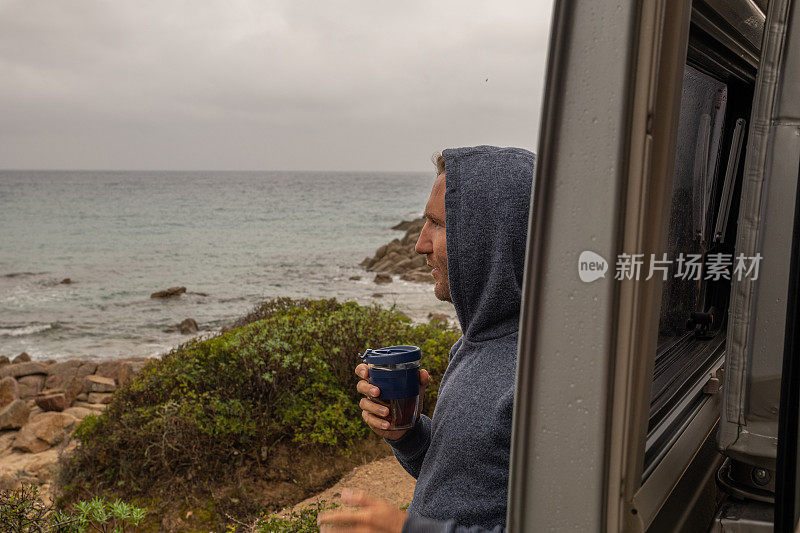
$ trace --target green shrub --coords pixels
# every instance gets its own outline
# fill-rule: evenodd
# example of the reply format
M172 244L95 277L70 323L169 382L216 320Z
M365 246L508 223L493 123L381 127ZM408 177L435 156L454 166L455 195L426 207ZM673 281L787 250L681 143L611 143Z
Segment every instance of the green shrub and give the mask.
M221 482L232 477L236 468L263 461L274 443L292 441L299 447L345 447L366 435L369 430L361 419L354 370L364 349L397 344L417 344L423 349L423 366L429 370L434 380L426 395L425 413L432 413L450 347L458 338L459 332L440 323L415 325L397 310L326 300L301 300L277 299L265 302L234 327L211 339L190 341L144 368L129 387L119 390L105 412L100 417L87 417L76 431L80 444L72 461L66 467L62 481L71 484L85 482L96 488L117 488L133 494L147 493L153 486L174 484L176 479Z

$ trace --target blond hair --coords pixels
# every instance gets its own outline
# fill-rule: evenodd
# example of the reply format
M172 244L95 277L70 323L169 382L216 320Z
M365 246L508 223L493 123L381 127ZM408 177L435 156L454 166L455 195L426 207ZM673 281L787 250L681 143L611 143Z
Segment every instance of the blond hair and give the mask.
M437 172L437 176L438 176L445 172L445 159L441 152L435 152L431 157L431 162L435 165Z

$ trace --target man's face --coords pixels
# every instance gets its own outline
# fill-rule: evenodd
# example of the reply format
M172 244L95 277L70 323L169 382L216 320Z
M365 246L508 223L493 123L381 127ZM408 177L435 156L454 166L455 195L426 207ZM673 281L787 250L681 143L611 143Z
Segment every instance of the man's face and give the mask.
M445 173L443 172L435 181L428 201L425 210L426 221L415 247L416 253L427 255L427 265L433 267L432 274L436 282L434 291L437 298L446 301L451 301L448 273L445 222Z

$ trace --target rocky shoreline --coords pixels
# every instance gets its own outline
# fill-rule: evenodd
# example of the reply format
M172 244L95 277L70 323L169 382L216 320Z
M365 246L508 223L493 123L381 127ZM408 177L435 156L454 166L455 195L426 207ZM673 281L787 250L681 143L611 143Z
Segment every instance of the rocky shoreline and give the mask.
M28 354L23 353L11 359L0 355L0 490L13 490L24 484L36 484L44 498L52 497L51 485L61 456L72 451L78 445L72 436L79 422L89 415L100 415L111 401L116 390L129 384L133 378L153 358L127 358L103 361L75 359L59 362L54 360L32 361ZM405 232L402 238L397 238L377 249L374 255L363 260L360 265L375 275L374 282L378 284L392 283L395 275L407 282L434 283L425 256L416 254L414 248L425 222L424 218L398 223L392 229ZM188 294L185 287L172 287L152 294L151 298L173 298ZM194 320L188 319L169 330L190 334L200 330Z
M43 495L49 495L51 480L61 454L71 451L77 444L71 437L78 422L88 415L102 413L118 388L127 385L149 360L144 358L119 359L100 362L75 359L63 362L48 361L40 362L32 361L25 352L10 361L6 356L0 357L0 490L14 489L25 483L37 484Z
M433 283L434 280L430 273L431 269L426 265L426 257L415 252L414 248L425 222L425 217L409 221L404 221L391 228L395 230L406 231L401 240L397 238L377 249L374 256L366 258L359 264L370 272L377 272L373 282L380 284L393 282L392 275L399 275L402 280L406 281L424 283Z

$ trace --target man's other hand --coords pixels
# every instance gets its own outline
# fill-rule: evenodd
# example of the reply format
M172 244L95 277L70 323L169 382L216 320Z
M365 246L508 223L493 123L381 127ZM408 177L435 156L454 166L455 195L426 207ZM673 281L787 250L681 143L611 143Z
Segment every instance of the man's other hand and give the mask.
M389 414L388 408L372 399L378 397L380 393L379 388L372 385L368 382L368 365L361 363L355 369L355 374L363 379L356 384L357 391L365 396L358 402L362 410L362 418L378 436L392 440L396 440L402 437L408 430L386 430L390 423L385 417ZM419 372L420 388L417 413L422 412L424 394L427 386L430 382L430 376L426 369L421 369Z
M346 531L356 533L401 533L405 521L408 513L399 509L386 501L369 496L364 493L344 489L342 493L342 500L345 504L359 506L360 509L349 511L329 511L318 514L318 523L321 532L332 531Z

